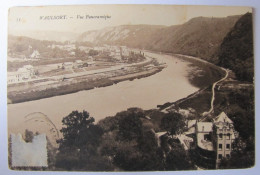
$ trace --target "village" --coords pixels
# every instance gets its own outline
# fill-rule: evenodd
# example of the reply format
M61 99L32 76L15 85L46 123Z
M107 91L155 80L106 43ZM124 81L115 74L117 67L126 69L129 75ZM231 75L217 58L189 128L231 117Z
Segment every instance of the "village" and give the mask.
M113 46L107 45L96 47L77 46L70 43L71 44L59 45L55 45L53 44L48 46L49 49L58 49L63 50L69 53L67 57L63 58L44 58L39 51L34 49L30 44L28 48L30 55L14 54L10 54L8 65L15 65L13 69L8 71L8 93L16 96L20 94L29 94L32 92L44 91L55 88L60 88L66 86L72 86L72 84L84 83L89 82L88 87L82 87L76 90L82 90L91 89L95 87L101 87L104 85L91 85L91 83L106 79L110 81L109 85L125 80L130 80L136 78L142 78L140 77L151 75L163 69L165 65L162 63L159 64L155 59L144 55L143 51L130 49L125 46ZM16 102L9 95L12 102ZM81 54L79 57L77 53ZM74 91L72 88L70 91Z
M48 46L48 48L53 49L58 48L69 52L69 58L61 59L56 59L48 64L41 64L34 66L30 64L26 64L16 70L18 71L8 72L8 91L16 96L20 94L26 94L28 95L33 92L47 91L49 89L78 84L84 82L94 83L92 82L107 79L118 82L119 81L133 78L156 72L162 68L163 63L160 64L154 59L145 55L142 51L128 48L125 46L113 46L107 45L95 47L78 46L78 49L75 44L57 45L53 44ZM195 162L199 168L218 168L221 158L229 158L231 153L233 140L238 137L238 132L234 130L233 121L223 112L211 120L203 121L206 119L200 120L186 120L186 126L187 130L182 134L174 136L183 146L185 150L193 150L197 158L200 158ZM32 51L29 57L23 56L20 55L20 59L9 58L10 60L19 62L20 61L36 63L42 59L43 59L38 50L33 50L31 45L28 49ZM76 49L89 54L87 56L78 58L75 53ZM160 137L166 134L166 132L160 132L155 134ZM184 114L184 116L191 112L183 110L178 112ZM171 107L170 108L164 111L168 113ZM27 86L20 86L25 84Z

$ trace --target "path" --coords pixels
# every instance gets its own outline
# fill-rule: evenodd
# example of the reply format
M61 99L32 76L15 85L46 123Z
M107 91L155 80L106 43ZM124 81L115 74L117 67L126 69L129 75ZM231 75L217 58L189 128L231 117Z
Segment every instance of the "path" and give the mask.
M207 117L207 115L211 113L214 109L215 92L215 86L219 83L223 81L228 77L229 73L229 71L223 68L222 68L226 73L225 77L224 77L216 82L212 85L212 94L211 103L211 107L209 111L203 113L202 115L205 116L204 118L199 121L204 121Z
M214 90L216 85L220 82L226 79L227 78L229 73L228 70L224 69L225 68L219 67L226 72L226 73L225 77L224 77L213 84L212 88L212 92L211 107L209 111L208 112L204 112L203 115L204 116L206 116L214 110L215 91ZM183 56L187 58L196 60L210 65L216 65L207 61L196 57L185 55L179 54L175 54L178 56ZM202 89L199 90L190 96L178 102L179 103L183 102L184 101L193 97L202 91ZM167 109L171 108L174 105L176 105L176 103L172 105L171 105L168 107L160 111L164 112L167 112ZM208 117L204 117L201 121L205 119L206 118Z

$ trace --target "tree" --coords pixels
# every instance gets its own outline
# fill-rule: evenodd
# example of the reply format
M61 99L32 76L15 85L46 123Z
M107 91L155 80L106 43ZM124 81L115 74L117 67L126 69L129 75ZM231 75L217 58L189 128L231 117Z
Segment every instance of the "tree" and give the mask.
M98 51L92 49L88 51L90 52L89 53L88 52L89 56L93 56L98 55Z
M79 169L90 170L86 165L89 165L93 156L96 158L98 157L97 152L97 148L99 145L101 137L103 133L102 129L98 125L94 125L94 118L89 116L89 113L85 111L82 112L74 111L67 116L63 118L62 122L65 126L60 130L63 135L62 139L58 140L59 146L59 153L57 157L56 166L67 169ZM98 167L91 166L91 170L93 170Z
M169 112L171 113L168 113L162 118L161 123L161 128L167 131L167 133L173 136L174 135L182 133L185 128L185 123L184 118L181 114L173 112Z
M234 72L239 80L253 82L254 80L254 63L253 40L253 32L252 17L252 13L247 13L241 17L240 18L236 23L235 25L225 37L222 42L220 46L218 54L219 60L219 65L230 69Z
M146 130L148 131L143 131L142 135L138 141L138 147L141 154L142 155L139 161L141 165L139 170L145 171L162 170L164 169L164 163L163 150L159 147L158 142L159 141L156 136L154 131L152 130Z
M142 136L138 141L138 146L141 152L150 154L151 153L156 151L158 147L158 143L154 132L152 130L148 130L148 131L143 132Z
M187 170L194 169L194 165L193 165L191 160L187 153L184 149L181 144L175 144L172 149L167 155L166 158L166 162L165 169L168 170Z
M142 122L140 118L145 116L142 110L137 108L131 108L133 109L128 109L128 110L120 114L121 115L124 117L119 121L119 137L123 140L130 140L137 139L141 136L142 132Z
M83 58L87 56L86 52L81 50L77 47L76 46L75 53L75 57L78 58Z

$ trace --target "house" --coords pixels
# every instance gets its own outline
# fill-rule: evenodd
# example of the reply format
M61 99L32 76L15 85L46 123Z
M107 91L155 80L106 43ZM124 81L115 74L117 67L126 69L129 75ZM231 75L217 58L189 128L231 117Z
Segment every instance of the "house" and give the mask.
M76 60L74 63L73 67L76 68L84 67L83 66L83 61L81 60Z
M127 48L126 46L121 46L120 49L121 52L121 56L128 57L130 56L130 52Z
M95 64L95 61L90 61L86 62L87 66L90 67L95 66L96 62Z
M110 52L110 55L108 55L116 59L117 60L121 60L122 56L122 55L120 51L121 50L117 50Z
M71 56L75 56L75 52L74 51L70 51L72 52L69 52L70 57Z
M197 146L205 150L212 151L213 151L213 143L211 142L211 138L213 123L209 122L197 122L196 127L196 134L197 142Z
M237 136L238 138L238 133L234 130L233 123L233 121L223 112L222 112L211 122L201 122L197 121L195 125L196 143L196 151L199 158L200 165L205 167L208 168L218 168L218 164L219 164L222 158L229 158L231 154L232 147L232 143Z
M223 111L221 114L214 119L213 134L213 142L214 148L216 152L217 157L217 164L220 162L223 157L228 158L230 157L232 148L232 144L234 140L234 139L238 137L238 133L234 130L233 121L230 119L228 117Z
M20 68L15 72L8 72L8 84L10 84L22 82L29 80L35 75L34 67L31 65L26 65L21 68Z
M26 65L22 67L25 68L29 73L31 78L34 74L35 76L35 71L33 66L31 65Z
M19 82L20 78L21 79L18 73L17 75L17 72L8 72L8 79L7 77L8 84L11 84Z
M89 56L88 59L92 61L94 61L94 58L91 56Z
M36 59L40 57L40 52L39 54L38 50L34 50L32 54L31 53L30 58L35 58L33 59L37 58Z

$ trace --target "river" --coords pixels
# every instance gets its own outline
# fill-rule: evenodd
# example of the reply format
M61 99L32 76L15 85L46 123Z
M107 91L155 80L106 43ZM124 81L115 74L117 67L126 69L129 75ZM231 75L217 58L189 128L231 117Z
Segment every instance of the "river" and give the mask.
M82 91L75 93L32 101L15 104L8 104L8 127L9 133L13 133L24 132L24 129L35 130L46 129L45 125L50 127L47 129L53 129L49 122L43 121L41 114L37 114L31 115L30 121L26 115L36 112L40 112L46 115L59 130L62 126L62 118L68 115L71 111L76 110L80 111L85 110L89 112L95 119L97 121L106 117L114 115L119 112L131 107L139 107L143 109L149 109L156 108L156 106L168 102L173 102L189 95L198 90L198 88L191 85L188 79L188 74L192 69L188 61L184 61L169 55L150 53L145 54L155 58L160 62L165 62L168 66L157 74L144 78L131 81L126 81L106 87L98 88L86 91Z

